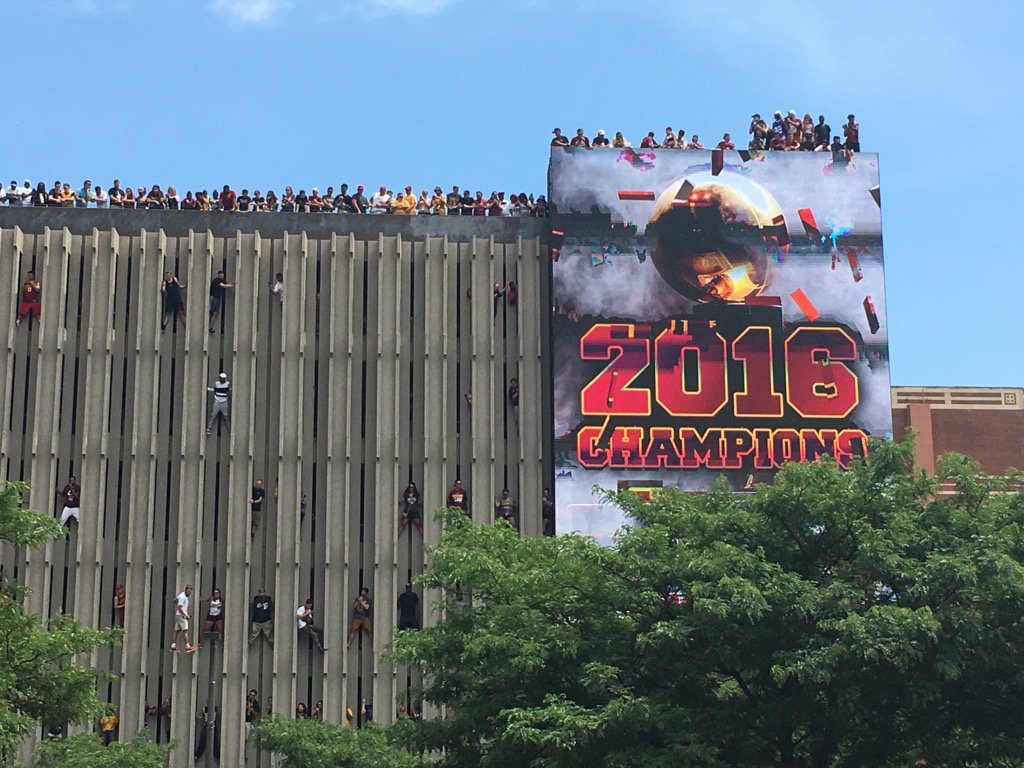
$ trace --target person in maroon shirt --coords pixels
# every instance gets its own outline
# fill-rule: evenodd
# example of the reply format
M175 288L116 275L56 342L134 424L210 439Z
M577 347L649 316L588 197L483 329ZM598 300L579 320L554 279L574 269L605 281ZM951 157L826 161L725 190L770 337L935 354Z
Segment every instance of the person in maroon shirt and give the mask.
M478 191L472 205L472 214L475 216L485 216L490 204L488 200L483 198L482 192Z
M657 142L653 131L651 131L643 139L641 143L641 149L653 149L660 148L660 146Z
M76 522L80 522L79 516L80 512L80 500L81 488L74 476L70 476L67 484L60 490L58 494L62 499L63 509L60 520L60 524L70 526L70 520L73 516Z
M718 143L717 148L721 150L735 150L735 145L731 140L730 133L725 133L722 140Z
M225 211L236 211L236 206L237 196L235 192L231 190L229 185L225 184L219 197L220 210Z
M468 515L470 515L470 503L469 494L464 488L461 480L457 479L454 483L453 487L447 496L447 506L461 509Z
M848 122L843 126L844 136L846 140L845 145L846 150L852 152L860 152L859 133L859 124L855 122L855 116L851 113L848 117Z
M585 136L582 127L577 130L576 136L571 141L569 146L576 147L592 148L591 147L589 139Z
M20 325L22 318L26 316L34 316L37 320L40 318L41 308L40 300L41 296L41 282L35 279L34 272L30 271L27 274L21 290L20 301L16 318L16 325Z

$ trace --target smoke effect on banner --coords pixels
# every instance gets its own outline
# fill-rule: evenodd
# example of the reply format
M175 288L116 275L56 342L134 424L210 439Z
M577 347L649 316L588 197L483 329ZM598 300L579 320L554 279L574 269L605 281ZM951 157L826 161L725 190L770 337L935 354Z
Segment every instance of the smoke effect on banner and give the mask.
M555 149L549 167L549 199L553 207L553 358L557 520L559 532L579 531L607 543L624 520L621 510L600 501L594 487L650 495L668 487L703 491L723 474L738 492L770 479L782 462L827 457L844 466L865 453L868 437L892 435L877 155L873 154Z

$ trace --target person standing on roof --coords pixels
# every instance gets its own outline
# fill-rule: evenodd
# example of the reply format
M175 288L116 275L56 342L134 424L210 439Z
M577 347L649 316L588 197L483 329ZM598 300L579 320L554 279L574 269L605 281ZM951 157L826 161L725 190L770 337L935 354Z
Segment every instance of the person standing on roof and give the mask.
M229 411L230 395L230 384L226 373L221 372L218 379L212 387L208 387L208 391L213 393L213 404L210 413L206 430L206 435L209 436L212 428L218 417L223 417L227 428L230 429L230 415Z

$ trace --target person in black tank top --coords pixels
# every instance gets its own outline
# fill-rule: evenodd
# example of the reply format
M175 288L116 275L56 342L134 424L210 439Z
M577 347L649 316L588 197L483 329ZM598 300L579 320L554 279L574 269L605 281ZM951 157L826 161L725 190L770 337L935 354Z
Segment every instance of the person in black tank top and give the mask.
M164 275L161 290L163 297L163 306L162 329L165 329L172 315L176 315L179 321L184 324L186 318L184 301L182 292L186 286L180 283L174 274L167 270Z
M422 498L415 483L411 481L408 486L399 497L399 508L402 512L397 535L401 536L405 528L411 521L419 531L422 537L424 532L422 518Z
M209 606L206 619L204 623L203 632L199 637L199 647L202 647L203 637L209 633L216 632L222 641L224 637L224 614L225 608L220 589L214 588L211 596L200 601L202 603L209 603Z

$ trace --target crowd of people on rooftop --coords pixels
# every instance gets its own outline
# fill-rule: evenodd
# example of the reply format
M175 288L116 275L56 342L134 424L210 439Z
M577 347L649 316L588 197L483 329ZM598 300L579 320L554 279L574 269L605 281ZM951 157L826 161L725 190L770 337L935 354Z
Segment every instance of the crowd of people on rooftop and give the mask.
M770 124L757 113L752 114L748 129L749 141L746 149L752 151L805 151L860 152L859 126L853 114L848 115L847 122L842 126L843 140L837 135L833 137L831 127L820 114L816 123L808 112L801 119L793 109L784 115L781 110L776 110ZM733 150L737 148L730 133L725 133L719 142L705 146L696 133L687 138L685 129L674 130L667 126L660 143L652 130L641 140L640 149L682 149L699 150L708 149ZM591 140L580 127L571 139L563 135L560 128L554 128L551 145L555 147L602 148L627 149L633 146L619 130L610 140L601 129Z
M67 182L56 181L49 188L45 182L11 181L8 187L0 190L0 202L10 206L77 208L152 209L241 212L349 213L358 214L507 216L547 216L550 210L545 196L522 193L506 196L504 191L492 191L489 196L455 186L446 194L439 185L431 192L424 188L417 196L410 184L396 194L384 184L368 198L362 184L350 193L348 184L341 184L337 193L331 185L322 194L317 187L296 192L288 185L280 197L274 191L243 188L239 194L227 183L219 190L187 191L182 197L175 186L123 186L117 178L107 190L87 179L77 189ZM808 112L801 119L794 110L775 111L770 124L756 112L750 117L748 151L824 151L853 153L860 151L859 125L852 113L842 127L843 139L832 135L832 128L820 114L816 123ZM736 143L728 132L718 142L705 147L698 135L667 127L660 142L652 130L641 140L639 149L736 150ZM610 140L602 129L591 139L580 127L571 139L555 128L551 146L560 147L628 149L634 147L619 130Z
M361 184L351 194L347 184L341 184L338 193L329 185L323 194L314 186L308 194L303 187L297 193L288 185L280 197L271 189L264 193L257 189L243 188L239 194L227 183L218 191L188 191L182 197L174 185L163 190L160 185L132 188L115 179L107 190L87 179L77 189L67 182L56 181L49 188L42 180L34 185L27 179L20 185L13 179L6 189L0 189L0 202L12 206L75 208L153 209L240 212L348 213L357 214L512 216L548 216L548 207L545 196L522 193L506 195L504 191L492 191L488 197L480 191L473 193L456 185L447 194L438 186L431 193L424 189L417 195L409 185L396 194L383 185L368 198Z

